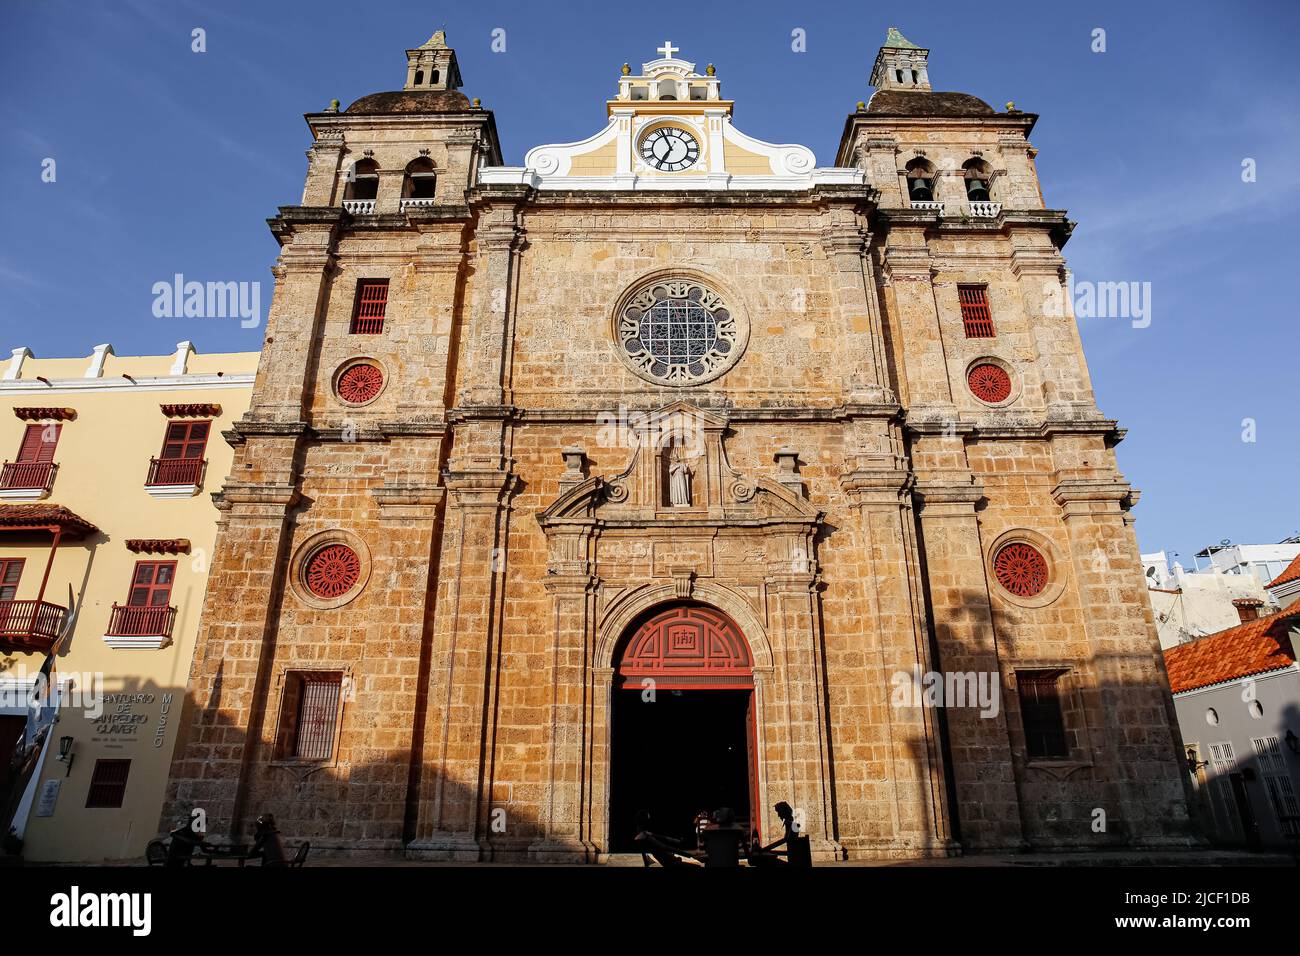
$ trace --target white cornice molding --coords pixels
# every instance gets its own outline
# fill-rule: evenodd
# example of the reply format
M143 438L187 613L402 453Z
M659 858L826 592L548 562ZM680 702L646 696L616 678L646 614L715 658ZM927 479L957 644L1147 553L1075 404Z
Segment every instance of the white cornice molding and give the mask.
M51 379L48 385L36 380L0 380L0 395L53 394L64 392L102 391L121 392L134 392L188 390L206 390L226 388L251 388L255 380L255 373L244 373L221 375L213 373L178 376L145 377L132 379L122 377L87 379Z
M486 167L480 173L480 183L484 185L523 185L542 190L578 190L607 191L628 190L661 191L684 190L715 191L773 190L807 190L819 185L865 185L865 174L861 169L840 167L819 167L804 175L766 176L715 174L667 177L615 176L544 176L527 167Z

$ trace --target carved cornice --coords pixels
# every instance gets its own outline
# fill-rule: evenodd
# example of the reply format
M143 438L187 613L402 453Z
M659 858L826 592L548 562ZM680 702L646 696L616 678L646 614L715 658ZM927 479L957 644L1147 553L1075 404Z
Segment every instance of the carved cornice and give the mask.
M213 403L183 403L181 404L160 404L160 410L165 417L219 417L222 413L222 405Z
M189 553L191 549L191 542L187 539L127 539L125 543L128 550L137 553L151 553L174 554Z
M16 407L12 410L18 419L26 421L38 421L42 420L65 421L75 420L77 413L75 409L63 407Z

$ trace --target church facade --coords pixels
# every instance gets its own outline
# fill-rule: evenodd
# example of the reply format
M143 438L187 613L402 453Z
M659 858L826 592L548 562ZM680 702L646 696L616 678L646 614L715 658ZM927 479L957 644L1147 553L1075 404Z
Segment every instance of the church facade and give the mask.
M599 861L629 849L642 811L657 831L684 837L696 812L726 806L764 838L780 830L772 805L789 802L818 859L911 858L966 852L1191 845L1186 774L1129 513L1138 496L1117 469L1114 448L1124 433L1098 411L1065 289L1066 214L1044 206L1028 136L1036 116L930 88L928 54L892 29L873 66L874 96L847 117L835 166L818 166L807 147L758 141L737 129L712 64L701 72L669 43L638 71L624 64L602 128L583 142L533 147L518 168L503 165L493 114L465 96L455 55L441 33L409 52L405 88L306 116L313 137L303 198L269 221L283 249L251 408L228 432L236 459L218 500L219 531L164 822L202 808L211 832L245 836L253 816L272 811L286 837L341 851L400 852L417 859Z

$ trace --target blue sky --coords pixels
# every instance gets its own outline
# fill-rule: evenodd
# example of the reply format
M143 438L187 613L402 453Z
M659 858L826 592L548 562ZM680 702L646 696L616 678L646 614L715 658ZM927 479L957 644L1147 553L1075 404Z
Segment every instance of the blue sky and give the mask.
M1300 196L1299 3L1279 2L826 4L809 2L471 3L143 0L0 0L0 175L6 186L0 206L0 349L29 345L38 356L81 355L106 340L121 354L160 353L189 338L204 352L259 348L262 332L230 320L154 318L151 287L178 272L193 280L262 281L266 308L277 247L263 220L300 199L309 134L300 114L403 83L404 51L444 27L459 56L467 94L494 110L508 163L519 163L530 145L583 138L599 128L620 64L648 61L666 38L689 60L715 63L742 130L761 139L808 144L823 165L832 163L846 112L867 95L870 64L889 24L931 50L932 83L1042 114L1033 138L1047 202L1080 222L1066 253L1077 280L1151 282L1152 322L1146 329L1116 318L1080 322L1100 406L1130 432L1119 451L1122 470L1145 495L1136 512L1142 548L1192 551L1222 538L1269 543L1300 530L1296 501L1300 423L1295 401L1297 336L1295 217ZM191 30L206 30L207 53L191 53ZM806 30L807 52L791 52L791 31ZM1092 30L1106 30L1106 53L1092 52ZM1242 161L1255 160L1258 181L1242 183ZM45 158L56 159L56 182L41 182ZM505 29L505 53L489 48L496 28ZM1255 420L1256 441L1242 441L1243 419Z

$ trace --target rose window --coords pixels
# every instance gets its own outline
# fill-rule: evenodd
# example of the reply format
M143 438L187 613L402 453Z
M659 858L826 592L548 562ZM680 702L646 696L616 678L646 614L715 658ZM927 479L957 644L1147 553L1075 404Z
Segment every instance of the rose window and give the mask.
M332 599L344 595L355 587L361 576L361 561L353 549L341 544L326 545L313 554L304 567L303 574L307 588L315 596L326 599Z
M685 385L707 381L725 372L738 359L742 344L738 324L720 295L700 284L689 280L671 280L653 283L636 295L622 310L618 317L617 333L621 357L640 376L658 384Z
M980 363L971 368L968 374L968 384L972 394L981 401L992 404L1003 402L1010 396L1012 389L1011 377L1001 366L990 363Z
M357 363L344 370L337 380L336 392L343 401L354 404L361 404L373 400L379 393L383 385L383 374L377 366L367 363Z
M1028 598L1037 596L1046 588L1048 581L1048 564L1043 554L1030 545L1022 542L1012 542L999 549L993 562L995 576L1003 588L1016 596Z

